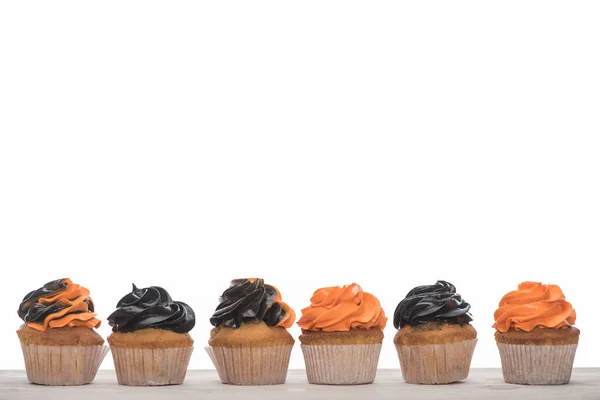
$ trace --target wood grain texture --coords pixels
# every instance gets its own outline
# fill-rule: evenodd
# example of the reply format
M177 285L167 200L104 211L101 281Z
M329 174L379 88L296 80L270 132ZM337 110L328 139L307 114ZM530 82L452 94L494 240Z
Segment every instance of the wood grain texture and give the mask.
M138 399L151 400L174 399L237 399L242 400L349 399L417 399L421 400L453 398L460 399L483 399L487 400L513 398L540 399L577 399L596 400L600 399L600 369L575 369L570 384L559 386L526 386L504 384L500 369L473 369L469 378L465 382L447 385L431 386L405 384L399 369L395 370L379 370L374 384L369 385L353 386L331 386L311 385L307 383L305 372L301 370L290 371L287 383L283 385L252 387L234 386L221 384L215 371L189 371L185 383L178 386L152 387L127 387L118 385L113 371L100 371L94 383L85 386L73 387L47 387L28 384L24 371L0 371L0 400L23 400L75 400Z

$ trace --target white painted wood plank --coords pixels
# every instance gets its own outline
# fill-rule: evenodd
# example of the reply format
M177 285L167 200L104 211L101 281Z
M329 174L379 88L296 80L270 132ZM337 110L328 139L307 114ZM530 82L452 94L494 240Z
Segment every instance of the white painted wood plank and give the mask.
M600 399L600 369L575 369L570 385L558 386L524 386L504 384L500 369L473 369L467 381L450 385L430 386L405 384L401 377L400 370L379 370L375 384L359 386L327 386L309 385L306 380L305 372L300 370L290 371L287 383L283 385L256 387L247 387L224 385L220 383L215 371L189 371L184 385L161 387L126 387L118 385L113 371L100 371L94 383L78 387L46 387L28 384L24 371L0 371L0 399L5 400L82 400L133 399L155 400L164 399L224 399L257 400L334 399L416 399L420 400L437 399L483 399L487 400L511 398L516 399Z

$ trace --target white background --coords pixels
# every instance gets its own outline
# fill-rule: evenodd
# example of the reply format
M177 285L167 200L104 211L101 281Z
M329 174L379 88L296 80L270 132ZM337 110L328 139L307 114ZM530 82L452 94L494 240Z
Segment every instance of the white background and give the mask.
M15 312L23 295L50 280L68 277L90 289L103 325L98 332L107 336L111 330L105 320L132 284L165 286L176 300L188 301L198 315L197 327L191 332L197 344L190 368L212 368L203 349L211 329L208 319L231 278L258 276L279 287L285 299L299 314L317 287L356 282L379 297L390 317L380 367L397 368L391 319L395 306L413 286L449 279L471 304L480 340L472 366L499 367L499 358L493 337L493 313L501 296L525 279L559 283L579 314L576 324L582 332L576 367L600 366L597 269L599 265L600 213L600 1L319 1L294 2L202 1L3 2L0 6L0 261L3 303L0 309L0 368L24 368L15 329L21 324ZM303 368L303 359L297 346L290 367ZM113 367L108 357L102 367Z

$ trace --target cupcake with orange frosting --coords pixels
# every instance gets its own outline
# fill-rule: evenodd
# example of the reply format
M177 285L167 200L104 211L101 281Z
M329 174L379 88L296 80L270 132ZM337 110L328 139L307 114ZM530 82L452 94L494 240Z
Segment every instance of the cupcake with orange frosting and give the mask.
M502 298L494 315L496 332L495 337L500 353L504 378L507 383L537 385L546 385L567 384L570 379L580 333L579 329L575 328L576 313L571 304L565 300L565 296L559 286L534 282L524 282L519 285L517 290L509 292Z
M27 294L19 306L18 315L25 322L17 332L23 352L28 380L34 384L65 386L82 385L93 381L100 366L108 351L101 336L93 330L101 324L94 311L94 305L91 299L89 290L79 285L72 283L70 279L60 279L48 283L38 289Z
M209 345L206 349L223 383L239 385L264 385L281 384L285 382L291 353L295 341L287 330L295 320L295 312L284 302L278 289L265 283L263 279L251 278L232 280L230 287L220 296L220 302L209 322L215 327L210 334Z
M394 326L399 329L394 339L401 366L403 377L407 383L424 384L446 384L466 379L469 373L471 361L477 341L477 332L470 324L472 317L470 313L471 306L456 291L455 286L448 282L441 280L432 285L414 287L398 305L394 314Z
M318 289L312 296L310 306L302 310L302 315L298 323L303 332L299 338L305 361L308 381L313 384L347 385L354 384L368 384L374 381L387 319L378 299L371 294L364 292L360 286L355 283L341 287L329 287Z

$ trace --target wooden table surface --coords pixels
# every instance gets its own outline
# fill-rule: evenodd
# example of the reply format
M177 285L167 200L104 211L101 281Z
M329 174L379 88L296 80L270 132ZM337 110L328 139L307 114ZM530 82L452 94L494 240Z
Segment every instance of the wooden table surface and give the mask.
M215 371L189 371L184 385L159 387L126 387L118 385L113 371L104 370L99 372L95 381L90 385L75 387L47 387L29 384L23 371L0 371L0 399L39 400L94 400L139 399L149 400L168 399L218 399L269 400L320 399L324 398L337 399L416 399L420 400L435 399L527 399L600 399L600 369L575 369L570 384L559 386L526 386L504 384L500 369L472 369L469 379L461 383L437 386L415 385L406 384L401 377L400 370L379 370L375 384L358 386L329 386L311 385L307 383L304 370L289 371L287 383L283 385L252 387L225 385L221 384Z

